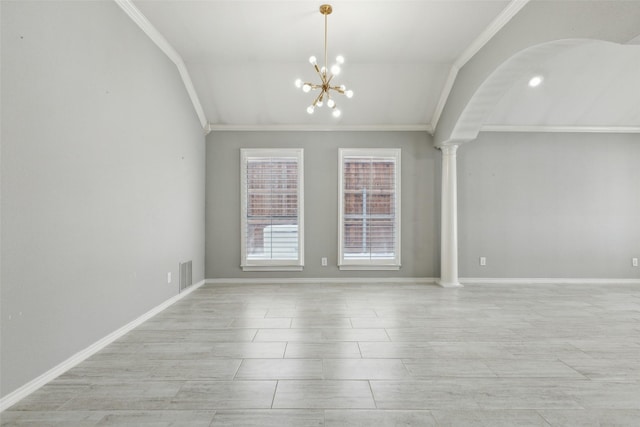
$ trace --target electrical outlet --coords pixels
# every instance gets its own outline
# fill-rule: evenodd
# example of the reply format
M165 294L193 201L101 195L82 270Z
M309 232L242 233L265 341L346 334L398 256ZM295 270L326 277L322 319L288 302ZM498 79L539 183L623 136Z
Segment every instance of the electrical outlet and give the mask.
M167 282L169 285L172 281L172 274L173 273L169 272L167 274Z
M479 260L480 266L486 266L486 257L480 257Z
M634 267L638 267L639 263L638 265L638 258L632 258L632 266Z
M321 265L326 267L328 265L327 258L328 257L322 257L321 260Z

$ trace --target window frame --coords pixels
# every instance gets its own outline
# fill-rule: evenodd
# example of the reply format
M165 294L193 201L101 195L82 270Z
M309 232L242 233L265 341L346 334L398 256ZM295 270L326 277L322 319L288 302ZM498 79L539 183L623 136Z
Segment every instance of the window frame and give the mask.
M338 266L340 270L400 270L401 264L401 148L379 148L375 149L345 148L339 148L339 161L338 166L339 174L338 185L339 189L338 214L339 223L338 228L339 239L338 246ZM393 222L395 231L394 254L394 259L345 259L345 254L344 241L345 233L344 229L345 225L344 204L345 191L344 186L344 160L349 157L359 157L382 158L393 159L395 163L394 209L395 213Z
M241 231L241 267L243 271L302 271L304 266L304 154L302 148L272 149L264 149L242 148L240 152L240 165ZM247 221L248 201L247 180L247 166L249 158L271 158L269 157L295 158L298 164L297 173L297 199L298 243L298 259L267 259L263 260L247 259Z

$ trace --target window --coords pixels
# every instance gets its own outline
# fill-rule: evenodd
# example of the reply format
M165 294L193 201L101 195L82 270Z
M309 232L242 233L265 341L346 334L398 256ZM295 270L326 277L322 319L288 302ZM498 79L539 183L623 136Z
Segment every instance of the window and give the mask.
M301 270L304 264L303 213L303 149L241 149L241 229L242 237L241 246L242 256L241 267L246 271L280 271Z
M340 149L340 173L339 180L340 190L339 209L340 269L399 270L400 263L400 149Z

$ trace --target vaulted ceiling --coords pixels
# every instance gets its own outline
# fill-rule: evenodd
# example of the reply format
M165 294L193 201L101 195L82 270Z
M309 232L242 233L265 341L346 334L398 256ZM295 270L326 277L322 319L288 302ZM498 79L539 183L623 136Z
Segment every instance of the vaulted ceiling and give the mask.
M322 63L324 36L324 18L319 11L320 2L303 0L275 1L210 0L202 1L178 0L115 0L135 6L181 58L193 84L193 91L202 105L202 114L214 128L305 127L416 129L432 131L446 101L455 72L528 2L521 0L386 0L382 1L338 0L331 2L334 11L328 18L328 46L329 66L337 54L343 55L346 61L333 83L346 85L356 93L352 99L335 98L343 116L336 120L325 107L311 115L305 109L314 99L313 93L304 93L293 85L296 78L313 82L319 80L307 58L314 54ZM524 82L515 82L489 117L490 125L537 125L545 123L589 125L600 120L622 126L640 126L640 97L630 98L629 93L640 94L640 49L639 45L632 56L619 52L608 53L608 62L589 66L590 52L587 48L540 66L540 72L546 74L545 85L533 93ZM549 104L560 92L566 103ZM601 82L600 87L580 91L595 80ZM622 108L613 112L607 105L617 103Z

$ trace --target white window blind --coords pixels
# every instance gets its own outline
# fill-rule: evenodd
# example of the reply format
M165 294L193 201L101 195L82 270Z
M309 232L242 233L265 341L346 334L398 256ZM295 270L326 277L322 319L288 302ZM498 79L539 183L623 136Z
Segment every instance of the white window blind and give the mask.
M242 260L241 265L244 270L301 270L303 265L303 164L302 149L263 150L259 149L242 149L241 153L242 229Z
M340 269L358 268L387 269L398 269L400 265L400 202L400 150L394 149L361 150L350 149L341 149L340 157Z

